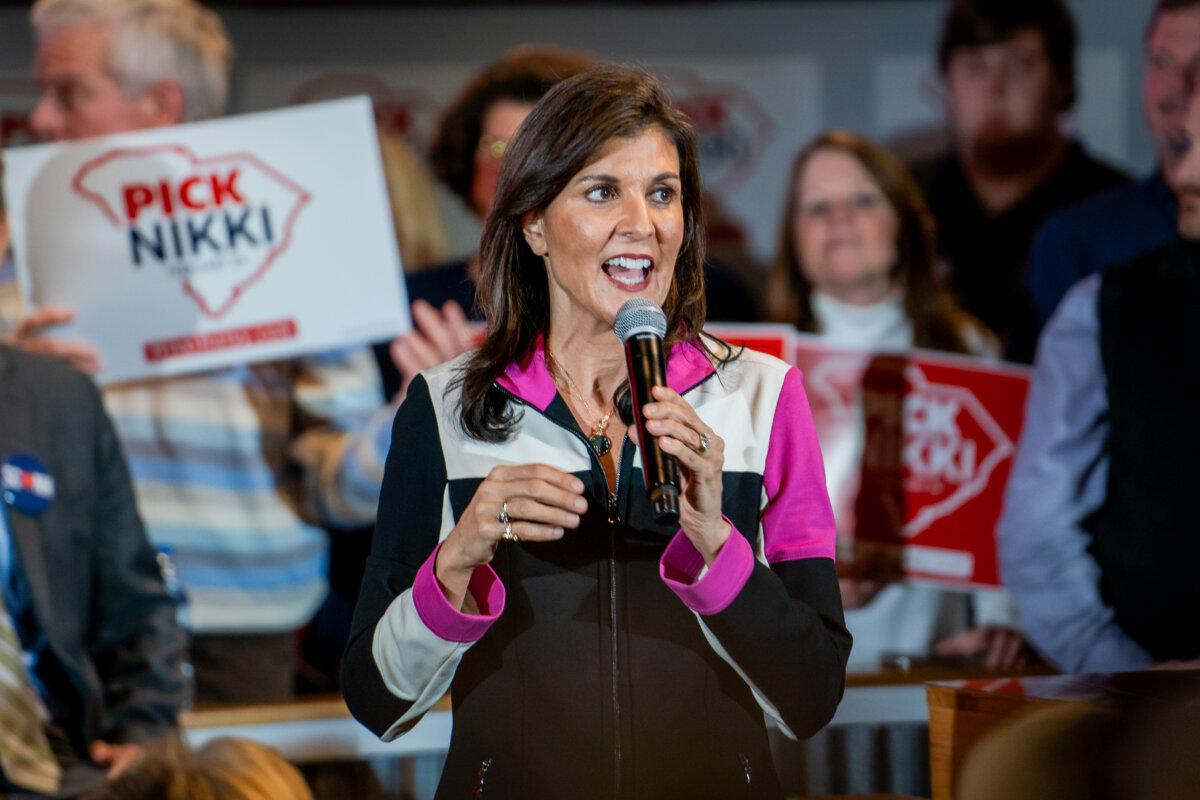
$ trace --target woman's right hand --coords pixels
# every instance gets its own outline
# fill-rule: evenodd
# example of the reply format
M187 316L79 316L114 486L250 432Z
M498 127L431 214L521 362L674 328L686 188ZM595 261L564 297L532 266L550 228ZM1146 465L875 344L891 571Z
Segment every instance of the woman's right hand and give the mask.
M549 541L561 538L565 530L576 528L587 508L583 481L568 472L543 464L495 466L476 491L471 501L441 546L435 565L435 573L450 603L460 610L468 599L467 586L475 568L490 562L500 541L505 537L506 525L501 521L502 509L506 510L513 535L520 541Z

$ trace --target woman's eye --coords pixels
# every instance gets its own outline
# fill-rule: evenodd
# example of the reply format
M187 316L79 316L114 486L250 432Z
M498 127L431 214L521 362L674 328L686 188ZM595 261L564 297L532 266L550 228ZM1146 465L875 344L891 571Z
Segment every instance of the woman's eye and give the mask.
M655 202L665 205L673 201L676 195L675 189L668 187L659 187L653 191L651 196Z
M611 199L616 195L615 191L612 186L604 185L598 185L588 190L585 196L587 199L595 201L603 201Z
M810 217L817 217L824 216L829 211L829 203L822 201L805 204L802 209L803 215Z
M857 208L864 209L869 209L875 207L879 201L879 196L872 194L864 193L855 196L854 203Z

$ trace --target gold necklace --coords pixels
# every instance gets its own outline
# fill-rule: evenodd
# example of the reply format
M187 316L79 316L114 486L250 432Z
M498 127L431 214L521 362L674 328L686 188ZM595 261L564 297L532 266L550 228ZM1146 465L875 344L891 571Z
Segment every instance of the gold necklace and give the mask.
M598 456L603 456L611 450L611 440L605 433L609 421L616 409L611 409L593 425L591 434L588 438L589 444ZM569 389L578 402L582 404L589 418L594 417L595 413L591 405L578 389L575 383L569 374L546 349L548 365L552 367L552 375L559 372L566 381Z

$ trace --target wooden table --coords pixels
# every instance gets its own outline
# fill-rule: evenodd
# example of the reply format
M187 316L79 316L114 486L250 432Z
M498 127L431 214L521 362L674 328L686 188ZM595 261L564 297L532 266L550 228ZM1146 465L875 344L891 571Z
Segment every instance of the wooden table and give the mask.
M992 730L1020 715L1055 704L1069 703L1099 706L1123 704L1137 708L1172 702L1182 693L1200 694L1200 671L1162 671L1100 675L1057 675L941 681L928 683L926 693L929 711L931 776L933 800L952 800L957 776L970 750Z
M384 743L352 719L340 696L323 696L272 703L202 707L183 714L180 721L187 740L195 747L223 735L245 736L272 746L297 763L366 758L381 755L405 756L446 750L450 737L450 701L448 696L439 701L412 730L392 742ZM981 668L922 668L909 671L849 672L846 692L831 724L906 722L925 722L928 712L925 682L962 678L995 678L997 674Z
M186 741L196 747L221 736L246 737L274 747L295 763L368 759L377 756L408 756L445 751L449 743L451 715L449 696L441 698L413 729L391 742L383 742L353 719L340 696L323 696L272 703L201 707L181 715L180 722Z

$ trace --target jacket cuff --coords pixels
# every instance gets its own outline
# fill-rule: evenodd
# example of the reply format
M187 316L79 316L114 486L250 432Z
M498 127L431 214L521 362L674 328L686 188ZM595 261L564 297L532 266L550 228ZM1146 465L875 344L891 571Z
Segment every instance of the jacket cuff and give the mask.
M754 568L755 558L748 542L731 523L731 534L705 573L705 561L682 530L677 532L668 545L660 560L660 577L690 609L701 615L712 615L723 611L739 594Z
M479 565L473 572L467 589L481 612L477 615L464 613L451 605L435 575L434 566L441 545L439 544L418 571L412 587L413 603L419 617L429 630L446 642L471 643L479 640L499 617L504 608L506 596L504 586L490 565Z

